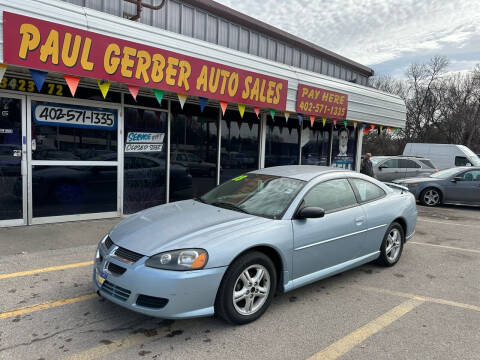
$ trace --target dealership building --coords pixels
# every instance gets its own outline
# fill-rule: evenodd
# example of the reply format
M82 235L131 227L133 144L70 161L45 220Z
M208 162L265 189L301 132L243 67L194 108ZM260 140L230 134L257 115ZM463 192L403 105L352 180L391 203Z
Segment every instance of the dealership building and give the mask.
M157 205L199 196L220 183L249 171L265 167L296 164L323 165L359 170L363 132L371 128L404 128L406 111L404 102L399 98L367 86L372 69L210 0L30 0L14 1L0 0L2 43L0 50L0 112L0 227L116 217Z

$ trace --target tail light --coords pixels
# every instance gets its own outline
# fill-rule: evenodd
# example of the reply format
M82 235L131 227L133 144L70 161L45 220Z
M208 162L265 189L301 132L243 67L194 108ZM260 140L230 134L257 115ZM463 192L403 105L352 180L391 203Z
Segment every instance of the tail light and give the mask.
M439 170L438 169L434 169L434 173L437 173Z

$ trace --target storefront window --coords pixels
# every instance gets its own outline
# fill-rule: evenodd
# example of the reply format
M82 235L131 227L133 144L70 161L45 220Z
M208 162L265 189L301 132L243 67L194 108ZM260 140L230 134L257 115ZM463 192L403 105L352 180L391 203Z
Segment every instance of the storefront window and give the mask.
M170 155L171 164L170 169L170 201L177 201L202 195L216 186L218 129L218 108L206 107L202 113L198 104L185 104L183 111L178 102L172 102L171 107L172 114L170 142L171 146ZM188 172L189 176L184 176L185 172Z
M108 212L112 212L117 211L117 166L32 166L32 177L33 217L39 217Z
M337 167L351 170L355 169L356 141L356 132L353 127L339 127L338 129L334 129L333 134L332 157L332 167Z
M330 126L326 124L325 128L321 123L315 122L312 129L308 122L304 122L303 127L301 140L302 154L301 165L309 165L328 166L329 159L330 137Z
M130 94L125 94L124 97L124 105L140 106L154 108L167 109L168 107L168 101L169 100L163 99L160 105L155 97L152 97L142 96L138 95L135 100Z
M164 112L125 107L125 126L124 137L125 141L124 164L124 213L127 214L165 203L166 199L166 179L167 113ZM184 169L183 176L188 178L188 173Z
M220 182L222 183L230 179L247 172L258 169L259 133L259 126L260 122L255 113L245 113L243 119L239 115L238 111L227 110L221 122L221 132L222 136L221 143L221 177Z
M286 123L285 118L275 117L275 122L269 117L267 120L266 139L265 150L265 167L288 165L294 165L298 164L299 144L299 125L297 119L290 119Z
M32 101L32 159L37 160L92 161L117 161L117 127L118 121L117 110L95 107L71 105L47 102Z

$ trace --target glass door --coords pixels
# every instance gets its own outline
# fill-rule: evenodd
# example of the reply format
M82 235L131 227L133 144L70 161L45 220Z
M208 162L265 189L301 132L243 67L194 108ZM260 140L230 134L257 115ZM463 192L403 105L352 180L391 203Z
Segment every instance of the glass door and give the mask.
M26 224L26 166L25 115L25 98L22 96L17 96L1 92L0 95L0 226L7 226L22 225Z

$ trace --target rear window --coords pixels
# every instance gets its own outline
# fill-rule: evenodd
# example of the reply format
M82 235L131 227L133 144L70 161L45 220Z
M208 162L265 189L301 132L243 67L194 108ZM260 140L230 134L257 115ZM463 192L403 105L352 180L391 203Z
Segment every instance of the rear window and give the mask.
M356 189L362 203L372 201L380 198L385 196L385 191L376 185L368 181L360 179L353 179L349 179L353 185Z
M425 160L427 159L423 160L419 160L422 164L428 167L428 168L435 169L435 167L433 163L429 160Z

